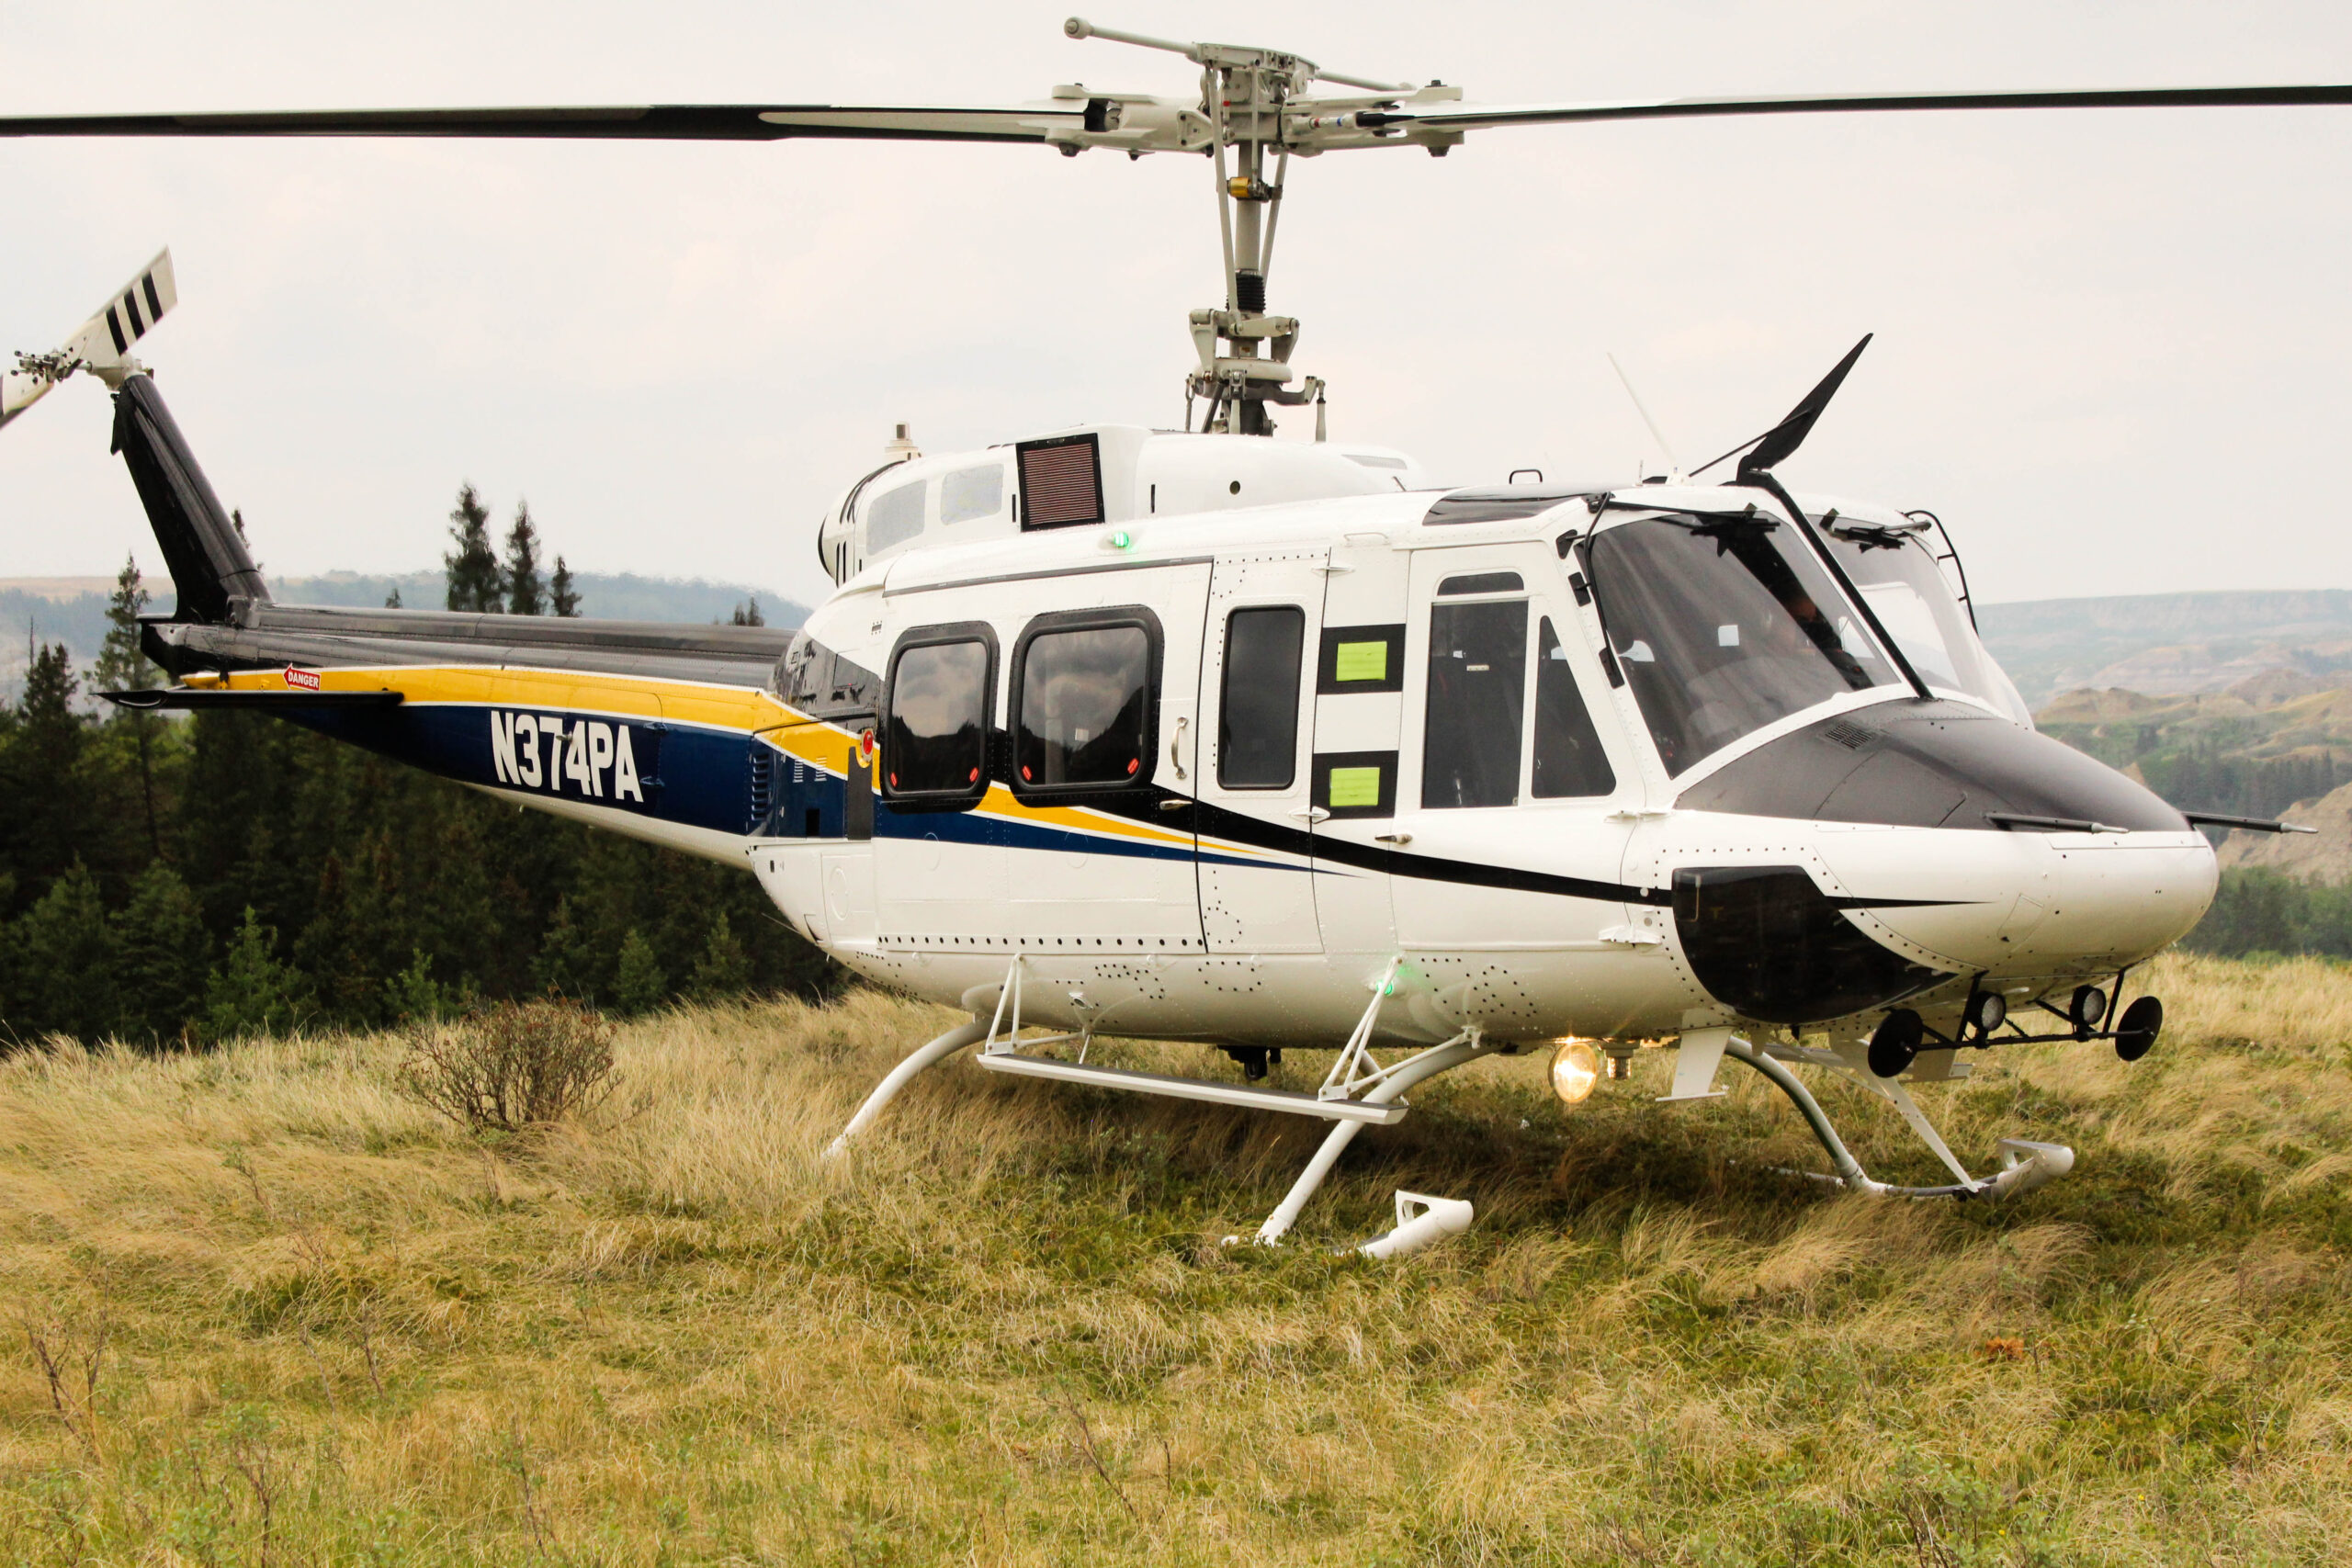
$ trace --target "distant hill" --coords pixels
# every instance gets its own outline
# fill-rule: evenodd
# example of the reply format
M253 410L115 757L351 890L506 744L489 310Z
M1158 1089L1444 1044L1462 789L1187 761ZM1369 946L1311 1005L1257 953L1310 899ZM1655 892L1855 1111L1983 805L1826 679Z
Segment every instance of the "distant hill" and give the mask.
M581 573L575 581L585 616L698 624L729 620L734 611L755 598L766 625L796 627L806 618L808 609L769 590L705 580L662 579L632 574L610 575ZM288 603L380 607L396 588L406 608L438 608L445 603L446 581L443 572L433 570L394 575L368 575L338 570L319 577L271 579L272 596Z
M1979 604L1976 611L1980 635L2036 708L2059 693L2080 688L2119 687L2148 695L2221 693L2266 670L2285 670L2320 678L2352 672L2352 590L2195 592Z
M20 687L31 642L63 642L80 667L95 660L107 630L105 609L114 583L110 577L0 578L0 694L12 699ZM729 620L736 609L756 599L763 619L771 626L798 626L808 609L772 591L739 584L620 574L581 573L575 581L589 616L700 624ZM440 571L424 571L394 576L336 572L316 577L271 579L272 596L288 603L380 607L396 588L407 608L438 608L445 601L445 579ZM150 583L151 613L168 614L175 602L167 579Z

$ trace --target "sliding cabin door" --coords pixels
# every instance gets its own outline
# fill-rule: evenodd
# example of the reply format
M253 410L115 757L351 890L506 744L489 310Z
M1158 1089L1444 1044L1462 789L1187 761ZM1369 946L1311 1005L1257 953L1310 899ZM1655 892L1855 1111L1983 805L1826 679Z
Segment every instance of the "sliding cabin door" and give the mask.
M1294 550L1218 558L1213 571L1202 660L1197 828L1199 890L1204 930L1209 952L1240 953L1292 953L1321 952L1313 848L1309 735L1328 549L1304 547Z
M1197 778L1201 648L1211 568L1199 563L1090 572L1006 588L1038 611L1007 628L1004 693L1009 801L1002 829L1008 849L1005 910L1014 934L1031 953L1104 958L1162 957L1203 951L1191 811L1162 807L1191 795Z

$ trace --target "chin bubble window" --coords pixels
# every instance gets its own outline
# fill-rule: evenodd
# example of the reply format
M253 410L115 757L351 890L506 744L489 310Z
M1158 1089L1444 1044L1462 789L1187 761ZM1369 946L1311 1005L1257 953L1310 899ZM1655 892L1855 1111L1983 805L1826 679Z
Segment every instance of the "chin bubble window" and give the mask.
M1012 788L1023 796L1080 795L1140 787L1153 778L1156 739L1155 702L1160 643L1159 624L1148 610L1137 607L1039 617L1024 632L1012 660Z
M988 784L987 748L995 656L994 638L984 626L922 628L906 636L893 656L885 699L886 712L880 760L884 798L895 806L915 809L965 809L984 796Z

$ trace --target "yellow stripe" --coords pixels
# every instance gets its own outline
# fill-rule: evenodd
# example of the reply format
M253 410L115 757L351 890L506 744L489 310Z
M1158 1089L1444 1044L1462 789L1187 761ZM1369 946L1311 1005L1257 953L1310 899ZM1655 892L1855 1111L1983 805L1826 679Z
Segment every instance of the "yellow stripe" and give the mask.
M395 666L320 670L321 689L332 691L400 690L411 702L571 708L684 722L751 732L776 726L803 723L806 717L763 693L751 688L682 682L650 682L639 678L540 668ZM228 677L231 688L242 690L305 690L279 670L240 671Z
M681 682L650 682L637 678L537 668L395 666L321 670L321 689L332 691L400 690L410 702L578 709L690 723L756 735L779 751L831 773L850 764L857 733L837 725L815 719L755 689ZM976 810L1013 820L1171 847L1191 845L1194 836L1077 807L1028 804L1018 800L1007 785L992 783ZM232 672L226 682L236 690L300 690L278 670ZM1264 852L1251 846L1217 842L1223 852L1256 855Z

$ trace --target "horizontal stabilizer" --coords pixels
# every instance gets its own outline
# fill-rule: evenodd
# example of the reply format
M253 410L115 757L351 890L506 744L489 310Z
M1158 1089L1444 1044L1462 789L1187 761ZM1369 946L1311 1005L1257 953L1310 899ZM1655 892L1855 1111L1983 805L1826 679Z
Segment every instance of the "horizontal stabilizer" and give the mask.
M107 700L122 707L144 711L159 710L232 709L275 711L387 707L404 702L404 693L391 690L358 691L279 691L185 686L99 694Z

